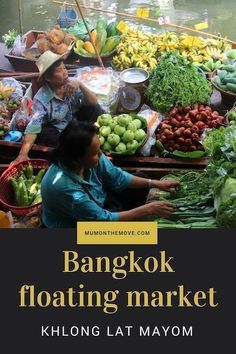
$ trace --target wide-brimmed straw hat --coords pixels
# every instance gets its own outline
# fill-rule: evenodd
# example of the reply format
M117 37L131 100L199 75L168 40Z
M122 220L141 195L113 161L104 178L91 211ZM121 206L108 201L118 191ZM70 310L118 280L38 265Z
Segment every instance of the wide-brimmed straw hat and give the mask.
M63 60L64 53L63 55L60 55L56 54L49 50L47 50L42 54L36 62L39 72L39 78L41 78L44 73L56 62L59 60Z

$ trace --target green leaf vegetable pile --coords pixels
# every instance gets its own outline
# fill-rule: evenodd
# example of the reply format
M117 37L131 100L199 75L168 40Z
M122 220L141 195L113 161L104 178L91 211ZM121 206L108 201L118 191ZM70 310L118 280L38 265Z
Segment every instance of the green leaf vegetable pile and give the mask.
M159 228L216 228L215 213L213 194L209 186L209 176L205 173L191 171L193 172L170 174L166 175L163 179L173 178L179 180L181 184L180 189L174 193L164 192L160 192L156 197L160 200L168 201L176 205L176 209L169 219L159 218L158 223Z
M210 84L204 75L202 75L194 65L186 62L182 57L174 52L170 51L163 55L158 64L157 68L153 70L150 76L150 82L146 92L146 96L153 105L154 109L162 113L168 112L175 106L182 106L192 105L196 103L202 103L207 104L210 100L212 89Z
M221 128L217 130L213 130L205 137L203 144L209 156L209 161L207 170L210 177L211 185L214 193L217 225L220 227L235 228L236 226L236 125L232 125L226 128Z

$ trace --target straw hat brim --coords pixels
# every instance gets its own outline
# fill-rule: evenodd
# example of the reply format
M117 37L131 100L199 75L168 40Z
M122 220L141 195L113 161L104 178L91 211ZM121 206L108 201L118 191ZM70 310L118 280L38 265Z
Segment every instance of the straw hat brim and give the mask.
M42 54L36 62L39 72L39 78L41 78L52 65L56 62L60 60L64 60L65 53L61 55L56 54L48 50Z

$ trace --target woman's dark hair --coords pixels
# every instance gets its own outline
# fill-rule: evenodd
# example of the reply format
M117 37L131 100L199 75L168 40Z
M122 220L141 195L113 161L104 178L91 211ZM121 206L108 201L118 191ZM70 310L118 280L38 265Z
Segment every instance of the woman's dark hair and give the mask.
M48 68L43 75L44 81L45 79L45 78L53 75L53 71L58 67L60 66L63 61L62 59L59 59Z
M74 162L79 161L77 160L85 156L94 136L98 132L97 127L90 123L82 121L72 120L62 132L61 132L59 140L59 145L53 152L51 158L51 163L56 163L61 162L68 167L72 167Z

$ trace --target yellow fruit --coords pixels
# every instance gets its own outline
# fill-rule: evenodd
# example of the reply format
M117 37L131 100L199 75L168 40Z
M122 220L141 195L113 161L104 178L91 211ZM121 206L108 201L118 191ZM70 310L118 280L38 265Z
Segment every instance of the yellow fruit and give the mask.
M76 41L76 48L79 49L83 47L84 43L83 41L79 39L79 40Z
M88 53L92 54L95 54L95 50L91 42L87 41L85 42L84 43L83 47Z
M97 33L96 29L92 31L91 34L92 39L94 43L96 43Z

